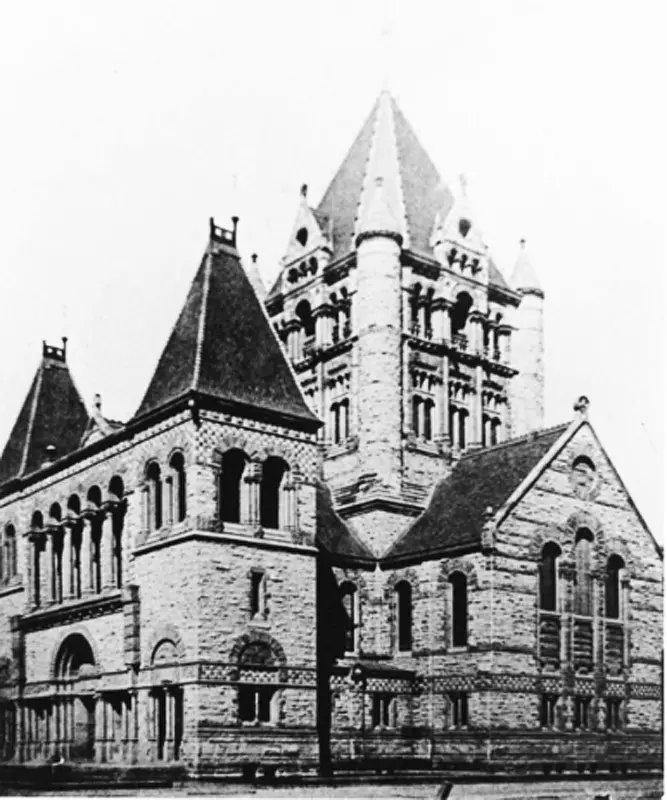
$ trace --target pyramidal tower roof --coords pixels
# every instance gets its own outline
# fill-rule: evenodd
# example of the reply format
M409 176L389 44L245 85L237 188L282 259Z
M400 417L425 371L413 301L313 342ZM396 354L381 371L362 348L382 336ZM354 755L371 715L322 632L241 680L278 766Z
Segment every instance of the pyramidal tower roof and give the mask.
M444 181L393 97L387 90L383 90L314 213L321 227L331 233L334 260L343 257L353 250L361 227L368 226L368 207L371 203L377 207L377 179L382 178L382 199L390 216L396 220L404 249L432 258L433 250L430 241L436 219L445 220L455 204L454 194ZM492 259L489 268L490 283L506 291L510 288Z
M423 253L430 253L429 239L436 213L451 210L453 196L390 93L386 90L381 93L343 162L335 175L316 210L317 217L328 222L333 233L333 258L342 257L354 248L360 216L371 199L377 178L383 178L384 195L391 213L399 222L404 247Z
M525 239L520 240L520 249L519 254L515 263L510 282L513 288L517 291L523 293L528 293L532 292L542 295L543 291L537 276L536 271L529 256L526 251L525 244Z
M233 232L219 228L211 219L209 245L135 417L140 418L194 394L242 407L257 409L316 428L320 423L307 406L295 377L284 355L266 314L241 263L236 247L236 217Z
M66 339L62 348L51 346L44 343L42 360L37 370L28 393L0 458L0 484L27 475L48 463L69 454L78 449L89 419L85 406L71 376L66 360Z

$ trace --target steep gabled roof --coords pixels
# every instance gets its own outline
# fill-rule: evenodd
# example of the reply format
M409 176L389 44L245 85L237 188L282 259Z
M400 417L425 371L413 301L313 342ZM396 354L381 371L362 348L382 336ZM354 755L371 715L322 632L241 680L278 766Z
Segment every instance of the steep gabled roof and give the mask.
M168 340L135 418L143 417L193 393L298 420L315 429L320 423L307 406L266 314L241 264L235 245L235 235L216 226L211 222L210 244L192 283L184 305Z
M347 526L340 516L335 512L330 489L319 480L316 487L317 540L321 547L332 556L356 561L375 562L375 557Z
M71 377L66 361L65 349L44 345L42 360L37 370L26 398L0 458L0 485L39 469L48 460L58 459L78 449L83 434L88 424L88 413Z
M456 465L448 477L437 484L427 509L394 544L383 560L416 556L427 556L431 552L479 546L488 507L496 512L558 440L568 429L569 425L561 425L464 456Z

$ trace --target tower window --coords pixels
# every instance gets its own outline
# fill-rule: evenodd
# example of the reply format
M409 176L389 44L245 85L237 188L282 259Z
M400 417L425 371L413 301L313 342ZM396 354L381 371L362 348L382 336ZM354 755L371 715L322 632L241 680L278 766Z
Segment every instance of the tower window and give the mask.
M264 572L259 570L253 570L251 573L251 585L250 589L251 595L250 604L252 617L263 616L266 614L266 576Z
M462 237L465 238L470 230L471 226L471 221L462 217L459 221L459 232Z
M220 519L225 522L237 523L241 522L241 509L242 481L247 462L247 456L242 450L234 448L226 451L222 458L219 480L219 494L218 499Z
M284 460L275 456L271 456L265 460L263 465L260 495L260 523L262 527L276 529L280 527L280 499L282 482L288 470L288 466Z
M172 496L171 500L172 518L174 522L180 522L184 520L186 516L186 474L183 453L177 452L172 457L169 464L172 471L171 480Z
M605 702L605 725L608 730L619 730L622 726L622 700L619 698L607 698Z
M297 231L296 235L296 239L299 244L303 247L305 247L307 243L308 239L308 231L304 226Z
M0 569L0 579L4 578L8 580L17 575L17 549L16 532L14 526L10 524L5 527L4 536L4 541L1 554L2 558L2 565Z
M162 526L162 486L161 471L159 465L155 462L151 462L148 466L146 471L147 483L147 515L148 529L151 531L159 530Z

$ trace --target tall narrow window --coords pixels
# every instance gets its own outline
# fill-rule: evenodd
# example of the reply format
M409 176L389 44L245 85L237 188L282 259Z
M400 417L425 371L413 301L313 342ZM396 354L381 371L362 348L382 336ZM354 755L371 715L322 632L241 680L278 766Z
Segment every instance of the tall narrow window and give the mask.
M51 574L51 584L50 591L52 600L58 603L62 603L63 591L62 581L63 573L63 542L59 525L62 517L60 504L54 503L50 509L49 515Z
M418 396L414 396L412 403L412 413L413 419L412 423L413 431L415 436L419 436L421 434L420 425L421 409L423 400Z
M605 705L605 725L608 730L619 730L622 726L622 700L619 698L606 698Z
M455 572L449 578L452 588L452 645L455 647L466 646L468 638L468 613L467 580L465 575L460 572Z
M433 422L434 402L430 399L424 401L424 428L423 435L425 440L431 441L433 437Z
M33 536L33 587L34 605L38 607L41 605L41 559L40 557L42 546L41 536ZM37 511L33 513L31 521L31 530L34 534L43 531L43 517L41 512Z
M4 548L4 575L9 580L17 574L17 547L16 532L14 526L10 524L5 527Z
M588 729L590 726L590 705L591 701L590 697L575 696L574 701L573 729Z
M607 564L605 586L605 613L607 618L612 619L619 619L621 616L621 577L624 564L623 560L617 555L612 555L609 559Z
M219 513L221 521L236 523L241 522L241 503L243 474L246 467L247 457L241 449L230 449L223 455L219 483Z
M171 457L169 464L172 471L172 485L173 489L172 510L172 518L174 522L180 522L184 520L186 516L186 475L184 458L182 453L178 452Z
M251 573L250 599L251 613L251 617L264 616L266 609L266 578L265 573L259 570L253 570Z
M347 617L347 622L344 640L344 649L346 653L352 653L356 652L357 643L356 639L358 622L357 617L357 590L355 585L349 582L345 582L341 587L341 598L343 607Z
M574 613L582 616L592 616L592 590L591 557L592 533L585 528L577 532L575 548L575 557L576 565L575 580Z
M540 593L540 609L548 611L557 611L557 559L561 552L559 547L553 543L547 543L543 549L541 558L539 571Z
M397 635L397 649L401 652L412 651L412 592L410 584L406 581L400 581L395 588L396 615Z
M396 726L396 695L384 692L382 693L374 693L372 696L372 701L371 724L373 728L392 728Z
M262 472L262 478L260 492L260 523L262 527L275 529L279 528L280 512L280 491L282 482L288 467L284 460L275 456L271 456L264 461Z
M458 415L458 442L459 446L462 450L466 448L466 429L467 413L464 409L460 409Z
M117 475L111 478L109 486L109 495L114 499L115 503L111 516L112 550L113 585L117 588L121 588L123 583L123 564L122 539L124 516L124 511L121 506L121 502L124 496L124 484L122 478Z
M151 531L159 530L162 526L162 484L161 471L159 466L156 462L152 462L148 465L147 472L147 487L148 491L147 496L148 526Z

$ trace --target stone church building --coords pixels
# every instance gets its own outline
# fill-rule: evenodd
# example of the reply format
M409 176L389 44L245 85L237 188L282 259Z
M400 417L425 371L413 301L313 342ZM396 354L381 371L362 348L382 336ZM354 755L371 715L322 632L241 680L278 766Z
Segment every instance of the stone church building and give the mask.
M137 412L125 423L105 418L99 398L88 409L77 391L65 348L48 344L0 459L0 761L183 765L190 774L419 765L436 768L612 769L662 763L662 554L588 420L588 400L580 397L572 421L544 430L543 293L523 242L509 283L497 268L471 212L464 182L454 193L446 186L391 95L383 92L316 208L303 187L279 277L267 295L251 282L237 251L237 220L230 231L210 223L208 245Z

